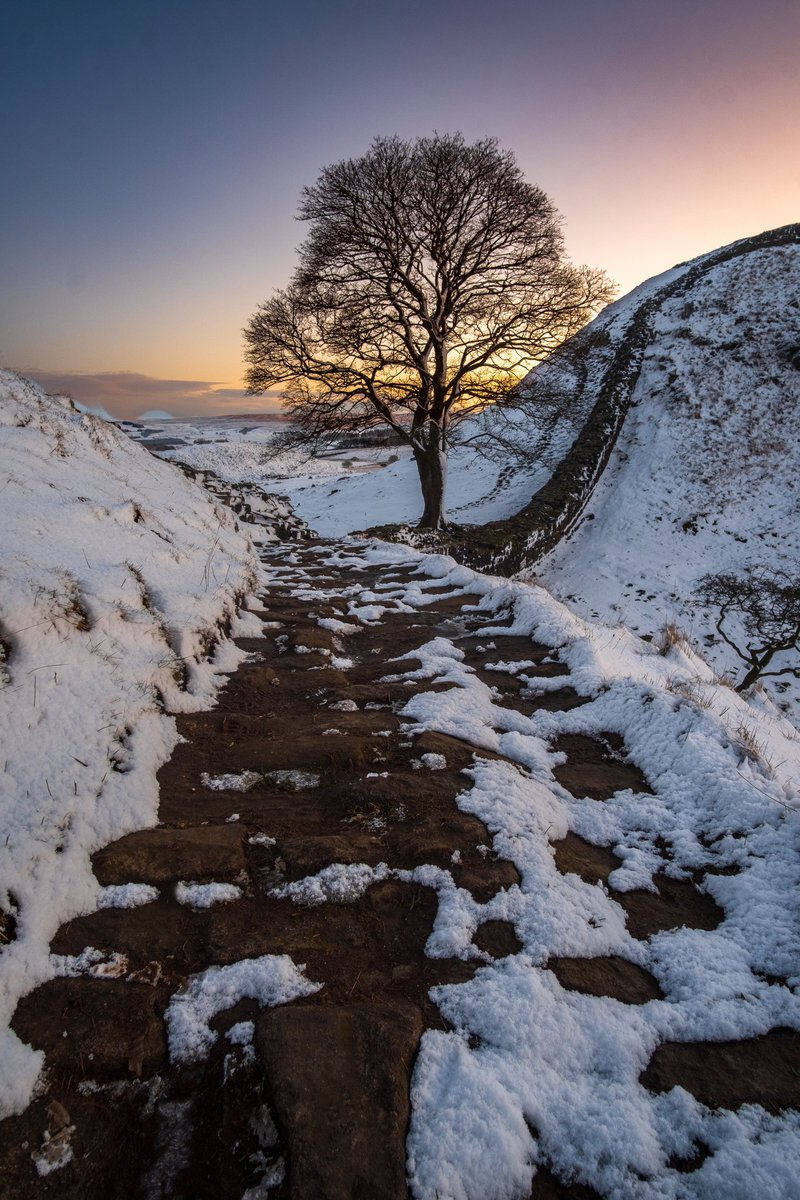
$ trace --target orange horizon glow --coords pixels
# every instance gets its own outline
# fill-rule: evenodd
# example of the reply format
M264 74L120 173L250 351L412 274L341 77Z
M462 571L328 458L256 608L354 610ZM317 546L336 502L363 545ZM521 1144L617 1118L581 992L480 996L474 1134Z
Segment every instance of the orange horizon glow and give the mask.
M290 279L305 229L293 220L300 193L326 164L365 152L375 134L461 130L469 141L490 134L514 152L527 179L543 188L563 215L568 257L606 271L623 296L646 279L723 245L800 219L800 71L800 8L777 0L711 0L651 6L636 0L570 0L556 12L536 1L496 0L492 24L514 36L486 38L484 6L475 0L435 7L411 0L403 23L377 5L351 12L305 0L303 11L267 11L253 2L228 18L206 0L198 0L189 23L177 10L154 23L147 5L135 13L109 10L105 25L53 9L52 21L37 24L24 5L9 14L9 32L19 43L3 79L17 131L6 152L0 259L5 285L0 296L0 360L16 370L86 378L95 400L99 376L139 375L166 385L147 407L169 408L170 394L190 402L174 382L200 383L194 394L201 405L231 411L243 389L242 328L257 306ZM304 82L297 85L294 46L304 44ZM249 407L275 407L275 399L242 398ZM107 403L140 403L111 388ZM442 70L441 46L460 71ZM135 89L119 87L120 72L137 81ZM425 20L429 35L421 45L416 19ZM155 38L161 58L140 49ZM70 77L58 71L69 51Z

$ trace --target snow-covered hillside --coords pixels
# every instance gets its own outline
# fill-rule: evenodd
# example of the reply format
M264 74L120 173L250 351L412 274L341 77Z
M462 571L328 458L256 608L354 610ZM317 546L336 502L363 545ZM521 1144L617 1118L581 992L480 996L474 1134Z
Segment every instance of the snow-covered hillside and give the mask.
M174 467L156 459L109 424L78 412L68 399L47 396L38 386L9 372L0 372L0 497L2 508L2 555L0 559L0 724L4 770L0 792L0 1091L4 1107L25 1103L41 1059L6 1030L18 998L49 975L48 942L60 923L103 902L89 865L90 853L113 838L156 821L156 770L168 757L176 741L174 721L166 714L206 707L216 692L222 672L242 659L223 631L247 628L252 617L237 617L237 607L256 579L256 559L251 542L239 532L232 513Z
M794 362L800 343L800 245L758 250L715 266L690 287L664 299L654 315L631 407L610 461L577 529L535 568L541 580L582 615L625 624L636 631L655 635L667 623L677 623L720 671L739 671L741 664L714 632L714 612L703 607L696 596L697 581L706 573L725 570L743 574L756 562L797 574L800 557L800 443L796 430L800 401L800 372ZM605 316L613 334L637 298L634 293ZM787 682L772 683L779 701Z

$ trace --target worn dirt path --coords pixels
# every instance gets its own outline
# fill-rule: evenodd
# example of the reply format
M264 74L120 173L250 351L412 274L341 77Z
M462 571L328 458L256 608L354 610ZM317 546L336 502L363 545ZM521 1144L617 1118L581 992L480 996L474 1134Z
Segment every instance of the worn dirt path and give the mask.
M159 898L134 908L105 908L63 926L51 946L54 954L78 956L91 947L103 954L79 974L53 979L21 1002L13 1023L18 1035L47 1054L46 1088L23 1115L0 1124L0 1177L8 1197L159 1198L254 1200L392 1200L406 1196L405 1151L411 1074L422 1030L445 1025L428 994L433 984L467 980L481 963L427 958L424 949L437 913L434 889L388 877L354 898L312 906L276 896L274 890L335 863L444 868L480 901L520 881L515 865L496 857L485 825L456 807L475 748L439 734L404 732L399 712L414 689L451 686L384 681L386 675L418 666L390 662L439 635L455 641L474 670L497 690L498 702L531 713L536 705L562 710L584 702L568 684L534 700L515 676L488 671L479 627L498 618L469 610L477 598L430 583L426 606L408 613L389 600L379 621L355 623L347 607L362 591L389 590L412 575L403 565L371 566L348 546L348 563L330 564L335 547L312 542L262 551L272 579L262 598L263 637L242 642L252 657L231 677L215 710L177 718L183 740L161 773L160 825L115 842L95 855L94 869L101 884L152 884ZM171 1000L197 973L266 955L289 955L321 989L285 1004L265 1008L252 998L219 1004L209 1024L217 1036L208 1053L191 1062L169 1054L164 1017ZM649 788L614 734L599 740L572 735L556 744L568 757L556 776L573 793L603 799L622 787ZM723 913L691 883L662 879L658 892L621 895L634 937L683 923L713 929ZM660 994L652 976L620 958L549 961L564 986L637 1004ZM559 869L603 881L619 862L611 851L570 835L553 847ZM500 661L531 660L526 676L568 674L551 649L519 637L493 635ZM668 1054L652 1064L649 1086L702 1088L709 1074L701 1055L682 1064ZM185 881L234 884L237 898L200 909L179 902L175 886ZM478 929L474 943L494 959L522 949L512 925L489 921ZM561 1183L541 1167L532 1197L589 1197L590 1190ZM711 1102L725 1102L727 1088L742 1087L740 1054L726 1076L723 1063ZM202 778L253 772L249 789L203 787ZM73 1157L66 1165L40 1177L31 1158L56 1160L67 1146ZM745 1098L757 1099L767 1049L760 1047ZM356 628L345 635L319 622L341 620Z

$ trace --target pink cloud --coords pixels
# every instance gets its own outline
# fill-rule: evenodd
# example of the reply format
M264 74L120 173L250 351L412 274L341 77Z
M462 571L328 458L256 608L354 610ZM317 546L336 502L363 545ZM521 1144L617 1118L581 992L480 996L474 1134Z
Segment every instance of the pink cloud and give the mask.
M52 371L29 368L19 372L37 381L51 394L66 394L87 406L104 408L114 416L133 420L145 411L156 409L167 411L176 416L271 412L280 411L279 395L270 393L257 397L247 396L243 390L223 386L213 381L197 380L163 379L133 372L75 373Z

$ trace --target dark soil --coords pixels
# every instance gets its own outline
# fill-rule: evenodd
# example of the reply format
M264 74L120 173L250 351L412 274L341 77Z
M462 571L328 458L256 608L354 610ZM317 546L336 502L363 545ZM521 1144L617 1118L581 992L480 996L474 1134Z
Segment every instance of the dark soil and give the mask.
M566 762L553 768L553 772L558 782L575 796L579 798L587 796L597 800L607 800L617 792L626 789L642 793L653 793L643 772L630 760L622 739L616 733L602 733L596 737L574 734L563 734L552 743L553 752L566 755Z
M15 940L16 934L16 917L13 912L0 910L0 947L8 944Z
M609 848L592 844L570 830L564 838L552 843L556 865L561 872L575 874L588 883L606 882L610 873L622 865L622 860Z
M677 927L705 929L716 929L725 915L711 896L703 892L690 880L674 879L659 872L653 881L657 888L656 892L641 890L614 893L614 898L625 910L629 929L634 937L645 939L660 931Z
M553 958L548 961L547 968L552 971L565 989L596 996L608 996L629 1004L642 1004L652 999L662 998L663 994L655 978L644 969L618 956L592 958Z
M258 1020L258 1048L272 1090L277 1121L286 1131L287 1147L292 1168L292 1194L307 1196L339 1196L362 1200L380 1197L403 1199L407 1194L404 1156L396 1149L403 1146L409 1117L409 1080L423 1026L422 1012L415 1004L362 1002L334 1006L316 1007L296 1005L266 1011Z
M577 1183L564 1183L551 1171L546 1166L539 1166L537 1170L533 1185L528 1200L601 1200L599 1194L590 1187Z
M510 922L495 920L491 920L480 924L472 942L480 949L497 959L518 953L523 949L523 944L517 936Z
M706 1105L731 1109L750 1103L756 1103L775 1113L787 1108L800 1108L800 1033L790 1029L774 1029L765 1035L746 1040L709 1043L666 1043L657 1047L640 1081L652 1091L663 1092L677 1086L683 1087Z

